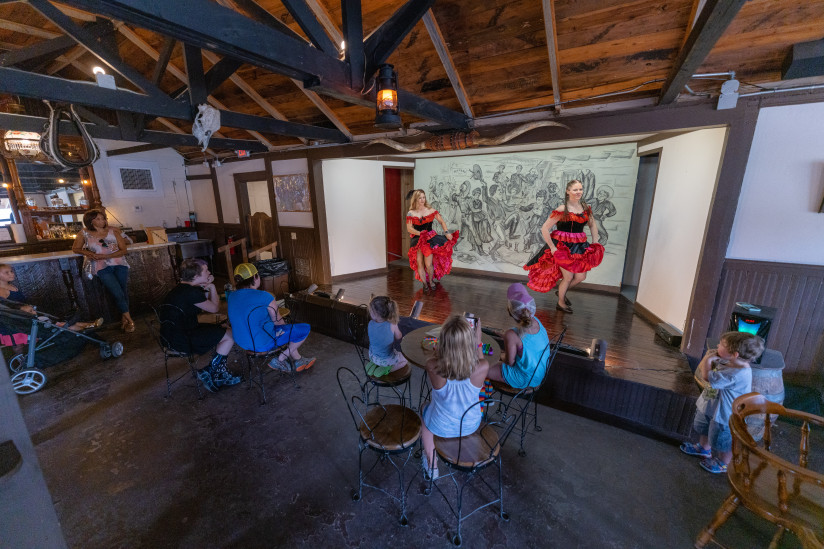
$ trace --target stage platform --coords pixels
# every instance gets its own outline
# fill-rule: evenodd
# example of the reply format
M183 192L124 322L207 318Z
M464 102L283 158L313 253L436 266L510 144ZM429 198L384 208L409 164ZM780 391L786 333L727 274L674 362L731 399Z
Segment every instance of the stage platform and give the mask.
M568 293L574 308L574 315L555 310L556 295L530 292L536 298L537 316L552 335L567 326L565 343L581 349L589 349L594 338L608 342L604 363L565 353L560 353L538 398L541 403L648 434L676 440L688 440L696 401L699 393L686 357L655 336L654 326L633 312L633 304L621 295L581 290ZM386 274L360 277L319 288L333 296L340 289L344 289L343 303L354 305L367 304L373 295L388 295L399 303L401 316L409 315L415 300L423 303L420 320L435 323L442 323L452 313L474 312L484 327L503 330L513 325L506 311L506 289L512 281L472 275L453 274L444 278L440 287L434 293L424 292L408 268L391 266Z

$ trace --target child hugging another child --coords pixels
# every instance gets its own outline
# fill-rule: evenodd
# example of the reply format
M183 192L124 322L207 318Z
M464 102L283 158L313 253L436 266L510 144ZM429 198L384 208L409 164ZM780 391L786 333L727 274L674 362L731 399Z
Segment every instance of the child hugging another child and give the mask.
M478 401L480 392L490 367L483 357L481 346L481 327L478 319L474 330L463 316L453 315L442 326L434 357L427 361L425 367L432 390L431 401L423 411L422 439L423 447L422 464L425 478L437 478L439 474L435 456L434 437L450 438L469 435L477 430L482 420L481 405L476 405L464 416L464 412Z
M402 339L402 335L398 327L399 317L397 302L385 296L377 296L370 301L369 310L371 319L368 324L369 350L369 357L370 361L366 366L366 371L369 376L380 377L406 366L407 362L406 358L394 348L394 342Z
M759 337L745 332L727 332L722 335L717 349L709 349L697 367L696 376L707 383L696 404L697 409L693 427L699 435L699 443L683 443L679 448L686 454L705 458L700 463L701 467L712 473L725 473L732 456L732 439L729 425L729 421L732 411L732 402L738 397L752 391L752 377L750 361L761 355L764 349L764 341ZM714 449L716 457L712 457Z

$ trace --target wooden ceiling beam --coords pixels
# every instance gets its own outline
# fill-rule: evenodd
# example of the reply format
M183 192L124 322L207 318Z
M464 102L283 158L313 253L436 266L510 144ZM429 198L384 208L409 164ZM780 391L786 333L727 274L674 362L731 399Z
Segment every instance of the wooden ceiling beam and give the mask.
M153 131L146 131L138 137L139 142L161 144L167 146L197 146L197 139L166 121L174 133ZM41 131L47 119L40 117L0 113L0 126L23 131ZM217 148L237 150L242 149L252 150L256 152L265 152L265 148L259 143L255 141L218 138L213 137L209 142ZM92 137L99 139L122 140L120 127L114 126L102 126L94 124L85 124L86 129ZM63 120L60 124L60 135L78 135L77 130L71 122Z
M448 77L458 100L462 108L465 115L470 118L475 118L465 89L440 29L440 28L430 8L423 16L423 21L425 26Z
M302 83L293 79L292 81L319 110L326 116L329 121L351 141L353 139L353 135L351 131L348 127L334 112L323 100L319 95L312 91L304 88Z
M0 29L3 29L21 33L41 38L52 39L62 36L61 33L54 32L16 22L0 19Z
M339 55L339 47L333 43L305 0L281 0L284 6L299 25L314 46L328 54L335 57ZM252 0L234 0L242 5L246 3L257 4Z
M305 41L305 39L282 22L253 0L218 0L219 3L225 7L229 7L237 11L246 13L249 17L297 40L301 41Z
M364 40L363 47L366 61L365 66L365 74L368 78L375 73L380 65L386 62L390 56L433 5L436 0L409 0L394 13L394 14Z
M558 52L554 0L543 0L543 8L544 22L549 61L549 65L553 95L554 107L556 111L560 111L561 107L561 92L558 57Z
M341 0L343 37L346 44L345 53L345 60L348 67L348 74L349 88L356 90L362 90L366 88L366 81L364 53L361 0Z
M159 97L166 95L138 71L121 60L118 52L108 47L94 35L84 28L77 25L72 19L46 0L28 0L29 4L87 49L102 62L121 75L149 95Z
M307 5L312 11L317 19L324 28L326 32L331 38L334 43L338 46L339 51L343 48L342 44L344 41L343 35L337 27L332 21L330 16L323 5L317 0L306 0Z
M55 38L41 41L31 46L17 49L11 52L0 55L0 66L13 66L45 56L51 56L60 55L64 52L76 46L77 42L73 37L66 35ZM105 22L97 22L86 26L86 30L91 34L98 37L108 33L114 32L114 27L107 21Z
M98 18L94 14L80 10L74 8L58 2L53 2L53 4L65 14L75 19L90 22L94 21Z
M659 97L659 104L668 104L674 102L694 73L699 68L718 40L723 34L747 0L708 0L700 14L677 58Z
M278 120L289 121L286 117L266 100L250 85L241 77L237 74L233 74L228 78L243 91L250 98L270 115ZM207 50L203 50L204 57L213 64L219 63L218 57ZM304 144L309 141L304 138L299 138Z

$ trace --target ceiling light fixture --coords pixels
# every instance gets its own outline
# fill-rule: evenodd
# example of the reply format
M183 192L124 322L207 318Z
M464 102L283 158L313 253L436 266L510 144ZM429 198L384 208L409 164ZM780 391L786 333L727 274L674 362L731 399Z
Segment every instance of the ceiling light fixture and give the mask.
M106 74L105 69L99 66L95 66L92 70L93 74L97 75L98 74Z
M396 129L402 126L399 110L397 90L397 74L392 64L383 64L379 67L375 82L377 90L375 127L386 129Z

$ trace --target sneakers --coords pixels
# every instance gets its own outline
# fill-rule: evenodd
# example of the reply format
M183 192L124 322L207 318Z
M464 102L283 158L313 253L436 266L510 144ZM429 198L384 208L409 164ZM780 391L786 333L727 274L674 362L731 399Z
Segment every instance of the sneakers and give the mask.
M296 371L300 372L309 368L316 362L316 358L312 357L312 358L303 357L295 361L295 367Z
M702 457L707 458L711 457L711 449L707 449L703 448L700 444L694 443L685 443L680 444L680 450L684 453L688 455Z
M233 386L241 382L241 377L232 375L227 369L225 361L221 361L217 366L213 366L211 375L214 385L218 388L225 386Z
M277 357L273 357L271 361L268 364L269 367L275 370L285 372L289 372L291 371L290 367L286 361L280 361Z
M427 457L425 453L421 453L421 464L423 472L424 480L428 481L432 480L433 481L440 477L437 463L437 457L435 460L434 467L430 470Z
M707 471L711 473L718 474L727 472L727 465L722 462L716 458L709 457L705 459L700 462L700 466Z
M218 389L213 380L211 372L209 371L209 367L205 367L202 369L197 371L197 376L198 378L206 389L211 392L216 392Z

